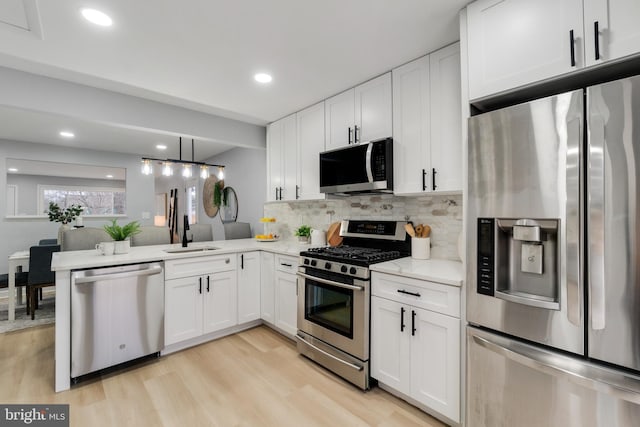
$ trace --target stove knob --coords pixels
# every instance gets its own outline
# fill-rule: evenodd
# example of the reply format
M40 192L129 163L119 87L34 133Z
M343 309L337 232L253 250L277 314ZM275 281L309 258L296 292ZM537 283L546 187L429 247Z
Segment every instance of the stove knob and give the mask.
M357 270L355 267L351 267L349 271L351 275L352 274L356 274Z
M327 263L329 262L325 263L325 269L330 270L331 268L331 263Z
M311 262L311 266L315 267L317 265L317 261L316 260L312 260Z
M305 265L309 265L310 261L309 259L304 259L304 263Z
M344 265L342 266L341 267L341 271L342 273L346 273L348 271L348 267Z

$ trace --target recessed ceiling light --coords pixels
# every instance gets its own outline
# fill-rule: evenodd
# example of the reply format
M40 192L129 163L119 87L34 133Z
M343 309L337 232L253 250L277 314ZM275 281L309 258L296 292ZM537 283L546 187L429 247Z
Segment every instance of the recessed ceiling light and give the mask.
M58 133L60 134L59 135L66 138L71 138L75 137L75 134L73 132L67 131L62 131Z
M113 23L112 19L105 13L95 9L85 8L80 11L85 19L94 24L107 27L112 25Z
M109 174L110 175L106 175L106 178L113 178L113 175Z
M167 146L162 144L158 144L157 146L156 144L156 148L159 150L166 150L167 148Z
M8 171L11 172L18 172L18 169L16 168L8 168Z
M264 73L258 73L254 75L254 78L257 82L262 83L268 83L272 81L272 76L268 74Z

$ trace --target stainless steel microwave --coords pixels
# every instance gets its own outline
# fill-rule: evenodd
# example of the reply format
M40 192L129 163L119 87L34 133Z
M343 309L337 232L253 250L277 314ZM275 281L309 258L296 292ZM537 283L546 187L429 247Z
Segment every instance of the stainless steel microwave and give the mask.
M320 153L320 192L325 193L339 193L380 192L393 193L393 143L392 138L386 138L365 143L357 144Z

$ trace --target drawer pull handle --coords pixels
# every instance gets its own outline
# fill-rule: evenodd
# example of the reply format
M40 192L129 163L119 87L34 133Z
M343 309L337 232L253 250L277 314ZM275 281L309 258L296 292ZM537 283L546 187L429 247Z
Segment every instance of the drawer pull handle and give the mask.
M292 267L292 264L281 263L282 266L291 267Z
M225 259L225 263L228 264L230 263L230 258L226 258L228 259Z
M412 292L401 289L400 289L396 291L399 293L415 296L417 297L421 297L421 294L416 292Z
M200 277L199 280L199 294L202 294L202 277Z
M404 315L405 311L406 311L404 307L401 307L401 316L400 331L403 332L405 327L404 320Z

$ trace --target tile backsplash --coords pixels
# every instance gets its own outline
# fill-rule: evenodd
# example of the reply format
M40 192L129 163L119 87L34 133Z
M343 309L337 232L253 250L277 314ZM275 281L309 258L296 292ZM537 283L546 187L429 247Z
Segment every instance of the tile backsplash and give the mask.
M294 232L298 226L305 224L317 229L326 230L331 223L345 219L373 219L411 221L415 224L425 223L431 225L431 258L459 260L458 243L462 230L462 196L457 194L411 197L398 197L391 195L363 195L317 201L275 202L264 204L264 216L276 218L276 223L268 224L269 232L280 235L282 239L295 239Z

